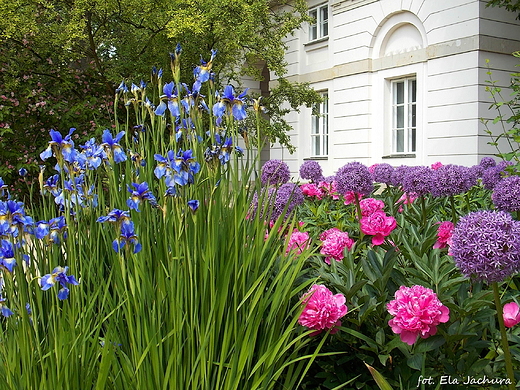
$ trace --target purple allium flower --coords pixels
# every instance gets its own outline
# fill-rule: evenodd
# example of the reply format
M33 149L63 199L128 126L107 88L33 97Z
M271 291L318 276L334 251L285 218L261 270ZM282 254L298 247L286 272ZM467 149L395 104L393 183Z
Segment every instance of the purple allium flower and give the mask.
M263 185L272 185L283 184L288 182L290 178L290 171L288 165L283 161L273 159L275 160L270 160L264 163L261 170L261 181Z
M374 189L371 175L368 169L364 164L357 162L349 162L338 170L336 175L337 191L343 195L350 191L366 196L370 195Z
M520 271L520 222L513 219L510 214L502 211L495 211L485 210L471 213L460 219L453 232L450 253L453 257L457 266L463 275L474 280L481 280L489 283L499 282Z
M494 167L486 169L482 175L482 183L485 188L492 191L495 186L503 177L507 175L505 168L512 163L509 162L502 161Z
M314 183L318 183L324 179L321 166L317 161L308 160L303 163L300 167L299 173L301 178L304 179L310 180Z
M482 176L484 172L486 169L481 165L474 165L469 168L470 174L474 177L475 181L478 179L482 178Z
M379 183L391 184L392 182L392 178L394 171L394 167L387 163L381 163L383 164L378 164L374 166L372 174L373 181Z
M399 187L403 185L403 179L405 175L410 168L410 167L406 165L402 165L395 168L392 174L391 180L390 184L395 187Z
M304 196L301 189L297 184L293 183L285 183L280 186L276 192L276 196L274 200L272 215L271 216L271 220L275 220L282 215L286 206L287 206L284 217L285 218L291 214L295 207L304 203Z
M425 195L432 190L433 182L433 171L431 168L424 166L415 166L407 169L404 175L402 183L403 188L405 192L410 193L415 193L419 196Z
M469 168L458 165L449 164L447 165L442 165L432 172L432 185L431 192L434 197L443 197L452 196L466 192L476 183L476 178L471 173Z
M493 167L494 167L497 165L495 160L491 157L485 157L480 161L479 165L486 169Z
M499 181L495 186L492 195L492 200L497 209L499 210L511 212L520 211L520 176L507 176Z
M275 193L276 189L273 187L265 187L261 189L260 195L257 191L254 193L251 201L249 213L249 217L254 217L259 209L259 218L265 219L269 213L271 203L275 201Z

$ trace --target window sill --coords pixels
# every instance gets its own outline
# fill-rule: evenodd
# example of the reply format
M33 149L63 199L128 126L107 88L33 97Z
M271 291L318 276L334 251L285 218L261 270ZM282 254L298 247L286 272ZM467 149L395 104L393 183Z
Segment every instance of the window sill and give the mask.
M327 160L328 160L328 156L313 156L315 157L311 157L303 158L304 161L315 161L322 160L320 161Z
M304 44L304 47L306 51L310 51L326 47L328 47L328 43L329 37L327 36L325 37L319 38L308 42Z
M381 157L384 159L389 159L408 158L416 158L416 154L414 153L404 153L400 154L392 154L384 156Z

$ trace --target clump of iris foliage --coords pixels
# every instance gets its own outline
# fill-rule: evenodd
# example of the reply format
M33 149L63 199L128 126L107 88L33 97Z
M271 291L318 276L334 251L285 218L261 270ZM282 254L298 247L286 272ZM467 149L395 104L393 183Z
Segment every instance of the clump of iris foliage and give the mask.
M211 70L215 54L196 68L189 85L179 80L180 46L171 56L173 79L167 82L162 69L153 69L150 83L120 84L115 96L116 116L114 128L103 131L101 139L93 138L81 145L74 143L75 130L51 129L49 145L39 156L48 165L39 175L39 188L34 188L42 202L25 204L11 197L0 178L1 301L0 384L1 389L244 389L297 388L319 348L310 347L310 331L298 325L299 299L313 280L303 278L305 256L286 255L281 248L282 233L265 238L265 220L248 215L252 197L259 192L257 182L259 162L249 145L239 146L240 133L260 131L243 127L247 115L259 115L260 103L248 101L231 86L216 90ZM279 220L276 225L284 232L292 222Z

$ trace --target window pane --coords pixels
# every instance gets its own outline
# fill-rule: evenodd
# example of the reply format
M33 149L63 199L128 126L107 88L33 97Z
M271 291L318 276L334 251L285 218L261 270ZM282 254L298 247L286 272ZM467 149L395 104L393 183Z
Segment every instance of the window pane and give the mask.
M408 126L411 127L416 127L416 105L414 104L410 104L409 107L408 116L409 114Z
M325 135L323 138L324 144L323 151L323 155L328 155L328 136Z
M328 35L328 8L329 7L325 6L320 8L320 36L323 37Z
M396 109L396 128L402 129L403 127L404 129L404 106L397 106Z
M327 22L328 20L328 7L326 6L322 7L321 7L320 11L321 15L321 22Z
M320 146L321 148L320 142L320 138L321 137L317 136L315 137L314 138L314 149L313 153L315 156L320 155Z
M324 22L326 23L321 24L321 29L320 34L321 32L321 37L324 37L328 35L328 22Z
M396 152L400 153L404 152L404 130L396 130L396 138L395 142L396 146Z
M317 39L317 25L311 25L309 28L309 39L312 40Z
M416 129L411 129L410 133L411 138L410 143L410 150L411 152L415 152L416 150Z
M404 82L396 82L398 83L394 83L394 104L400 104L404 103Z
M408 84L409 88L408 93L408 98L409 102L416 102L416 80L410 80Z
M320 117L318 116L313 116L312 119L312 134L318 134L319 130L319 121Z

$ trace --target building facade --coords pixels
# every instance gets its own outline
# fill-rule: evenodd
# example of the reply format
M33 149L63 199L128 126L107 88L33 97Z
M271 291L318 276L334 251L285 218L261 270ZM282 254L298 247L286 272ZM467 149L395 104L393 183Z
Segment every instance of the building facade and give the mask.
M295 34L287 38L288 79L293 81L307 82L324 96L325 101L317 108L321 115L316 116L307 107L287 117L293 128L290 141L298 149L293 155L278 145L271 145L268 158L285 160L296 178L300 164L309 159L319 161L326 175L331 175L347 162L358 161L368 165L385 162L394 165L429 165L435 162L469 165L477 164L483 156L491 155L497 151L488 144L490 139L480 118L493 118L498 114L489 108L492 96L486 90L490 76L501 86L507 87L519 61L511 53L520 50L520 24L515 14L500 8L488 8L485 1L472 0L308 0L309 12L317 23L304 26Z

